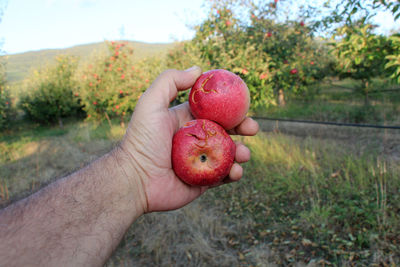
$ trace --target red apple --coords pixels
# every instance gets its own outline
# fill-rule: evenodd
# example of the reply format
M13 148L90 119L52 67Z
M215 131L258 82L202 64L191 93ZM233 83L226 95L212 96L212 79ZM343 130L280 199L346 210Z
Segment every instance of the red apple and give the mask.
M298 70L295 68L291 70L290 73L291 74L293 75L298 73Z
M189 102L191 111L194 117L198 119L206 119L214 121L221 125L227 130L234 128L243 121L250 106L250 96L248 88L242 79L237 75L226 70L218 69L203 73L197 80L190 91Z
M190 121L183 127L176 132L173 138L172 145L172 164L175 174L182 180L188 184L198 186L205 186L214 185L220 182L229 175L230 170L233 165L236 147L232 139L221 126L211 121L203 119Z

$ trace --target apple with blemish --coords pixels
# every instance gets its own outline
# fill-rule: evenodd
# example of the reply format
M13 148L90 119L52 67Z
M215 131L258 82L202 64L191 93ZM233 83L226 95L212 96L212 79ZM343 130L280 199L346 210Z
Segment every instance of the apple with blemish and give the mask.
M190 121L183 127L176 132L172 141L172 163L173 169L176 175L187 184L198 186L208 186L220 183L224 178L228 176L231 168L234 162L236 147L232 139L221 126L209 120L201 119Z
M240 124L244 120L250 105L250 96L248 88L244 81L237 75L226 70L220 69L205 71L197 80L190 91L189 98L189 102L191 111L194 117L198 119L207 119L216 122L228 130L232 129Z

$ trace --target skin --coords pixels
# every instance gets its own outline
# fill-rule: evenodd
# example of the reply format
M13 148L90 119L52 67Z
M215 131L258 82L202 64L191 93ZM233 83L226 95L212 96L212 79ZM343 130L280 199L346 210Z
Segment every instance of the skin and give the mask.
M102 266L110 256L131 224L140 216L148 212L174 210L188 204L210 188L189 186L176 177L171 167L171 150L173 134L188 121L193 119L186 103L169 110L168 105L176 96L178 91L190 88L201 73L201 68L195 67L185 71L169 70L161 74L140 98L124 138L116 148L84 168L51 184L32 195L11 205L0 211L0 264L6 266ZM250 160L250 151L243 144L237 143L236 148L235 162L231 169L229 176L223 183L238 181L243 176L243 168L238 164ZM232 130L230 134L255 135L258 130L258 123L247 117L239 126Z

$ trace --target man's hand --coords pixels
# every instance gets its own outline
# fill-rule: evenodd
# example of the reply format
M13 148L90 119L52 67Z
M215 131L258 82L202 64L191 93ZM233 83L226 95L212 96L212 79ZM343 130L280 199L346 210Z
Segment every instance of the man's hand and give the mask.
M135 169L141 175L132 175L132 179L141 179L138 183L142 186L145 193L145 202L142 204L145 212L169 210L179 208L189 203L202 194L208 187L198 187L185 184L175 175L172 168L171 157L172 140L174 133L188 121L193 119L187 103L168 109L170 102L176 98L178 91L189 89L201 74L201 69L196 66L186 71L170 70L163 72L142 96L137 105L125 137L121 145L122 150L131 158ZM223 183L237 181L243 176L243 170L239 164L250 160L250 150L242 144L237 143L235 163L232 167L229 176ZM258 132L258 123L247 117L240 125L230 132L231 134L254 135Z

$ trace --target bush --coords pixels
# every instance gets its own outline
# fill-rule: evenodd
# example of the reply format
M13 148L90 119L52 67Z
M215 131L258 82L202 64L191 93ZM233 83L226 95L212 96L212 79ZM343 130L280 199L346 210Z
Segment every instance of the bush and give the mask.
M160 62L156 60L144 60L134 65L132 60L133 50L127 43L111 41L107 43L109 49L107 54L99 56L93 63L87 65L81 74L80 91L82 102L88 118L100 120L118 117L123 121L125 116L129 115L133 111L137 101L150 83L154 78L154 76L159 74Z
M11 99L9 93L5 88L4 84L3 82L0 86L0 129L5 129L9 127L9 124L14 113L13 111Z
M75 116L81 112L82 108L80 104L79 95L73 92L76 90L77 85L73 78L77 65L77 59L70 56L61 56L57 58L57 64L53 67L40 71L36 71L26 82L26 94L21 97L20 104L25 113L31 120L46 124L57 122L62 126L62 118Z

